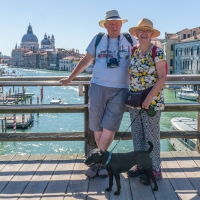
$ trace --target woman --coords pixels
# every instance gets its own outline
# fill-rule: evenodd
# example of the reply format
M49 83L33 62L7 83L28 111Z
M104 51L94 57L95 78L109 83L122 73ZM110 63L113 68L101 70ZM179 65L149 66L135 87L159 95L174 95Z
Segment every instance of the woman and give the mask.
M160 120L161 112L164 108L164 100L162 88L166 80L166 67L167 67L163 50L157 47L158 48L152 47L154 46L151 42L151 38L157 37L161 34L159 31L153 28L153 23L149 20L144 18L139 21L137 26L129 29L130 33L138 38L138 45L132 49L134 49L131 61L129 66L129 70L131 78L130 86L130 90L134 92L141 91L153 86L151 90L148 94L143 102L141 107L130 107L130 113L131 121L135 120L134 121L131 128L134 150L147 150L149 147L147 142L150 141L153 143L154 147L152 152L150 155L152 159L153 169L153 174L157 180L162 179L160 155L160 129L159 124ZM140 179L144 184L146 181L146 176L144 175L141 167L137 165L132 167L128 172L128 176L135 176L140 175ZM155 57L152 56L153 51L155 51Z

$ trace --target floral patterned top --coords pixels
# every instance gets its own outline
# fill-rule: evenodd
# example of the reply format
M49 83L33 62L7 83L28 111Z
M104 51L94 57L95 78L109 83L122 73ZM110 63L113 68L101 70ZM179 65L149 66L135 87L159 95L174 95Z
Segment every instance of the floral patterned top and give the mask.
M155 63L165 60L165 56L164 53L162 49L158 47L156 51L155 59L153 61L152 54L152 47L146 54L140 57L139 54L139 50L137 47L135 50L133 55L132 55L130 64L128 68L131 77L130 86L130 90L135 92L146 89L154 85L157 81L158 77L157 70L156 71ZM156 110L163 110L164 108L164 99L163 90L162 88L153 99L151 103L151 105L153 105Z

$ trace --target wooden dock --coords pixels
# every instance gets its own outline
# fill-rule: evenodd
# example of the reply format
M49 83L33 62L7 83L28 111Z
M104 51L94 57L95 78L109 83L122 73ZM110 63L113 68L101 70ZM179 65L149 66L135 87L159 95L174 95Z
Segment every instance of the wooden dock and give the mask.
M112 200L192 200L200 200L200 157L198 153L193 151L188 152L161 152L162 161L163 179L158 182L159 191L153 192L151 186L145 186L136 178L127 177L126 173L121 174L121 183L122 187L120 196L116 196L113 194L116 189L115 181L112 192L105 192L105 189L108 185L108 178L102 178L96 177L92 179L87 178L84 173L87 168L83 163L84 158L83 155L60 155L56 154L52 155L8 155L0 156L0 199L3 200L23 200L27 199L36 200L72 200L74 199L101 200L107 199Z

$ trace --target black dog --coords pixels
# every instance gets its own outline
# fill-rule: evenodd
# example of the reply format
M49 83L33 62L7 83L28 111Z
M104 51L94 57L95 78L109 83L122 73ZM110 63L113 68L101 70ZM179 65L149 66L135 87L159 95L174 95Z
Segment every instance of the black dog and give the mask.
M113 194L118 195L119 195L121 186L120 181L120 173L125 172L127 172L132 166L136 165L140 165L142 168L147 177L147 183L144 185L150 185L150 178L152 179L155 187L153 189L154 191L158 190L158 187L154 175L153 177L152 161L151 157L149 155L151 152L153 148L153 144L149 141L148 143L151 147L146 151L135 151L127 153L111 153L105 150L95 149L92 150L84 162L87 166L91 166L94 164L100 164L105 165L109 173L109 186L106 190L106 191L110 191L112 190L113 182L113 175L114 175L116 182L117 187L117 191Z

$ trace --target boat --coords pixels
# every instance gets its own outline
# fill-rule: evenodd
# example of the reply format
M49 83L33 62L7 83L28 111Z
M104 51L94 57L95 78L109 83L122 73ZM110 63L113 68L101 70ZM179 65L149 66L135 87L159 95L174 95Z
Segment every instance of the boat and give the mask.
M198 100L198 96L199 96L197 92L192 89L188 87L181 87L180 91L177 93L177 97L181 98L179 99L184 99L189 100L196 101Z
M20 98L23 97L23 93L21 92L17 93L14 93L10 95L10 97L14 98L18 98L16 97ZM31 93L25 92L24 96L25 94L25 98L29 98L35 95L35 93Z
M50 104L63 104L63 101L60 99L52 99L50 102Z
M198 122L196 119L184 117L175 117L171 119L171 123L172 125L170 130L183 131L197 131L197 126ZM197 139L193 139L179 138L170 138L169 141L174 148L178 151L191 151L195 150L196 143Z

